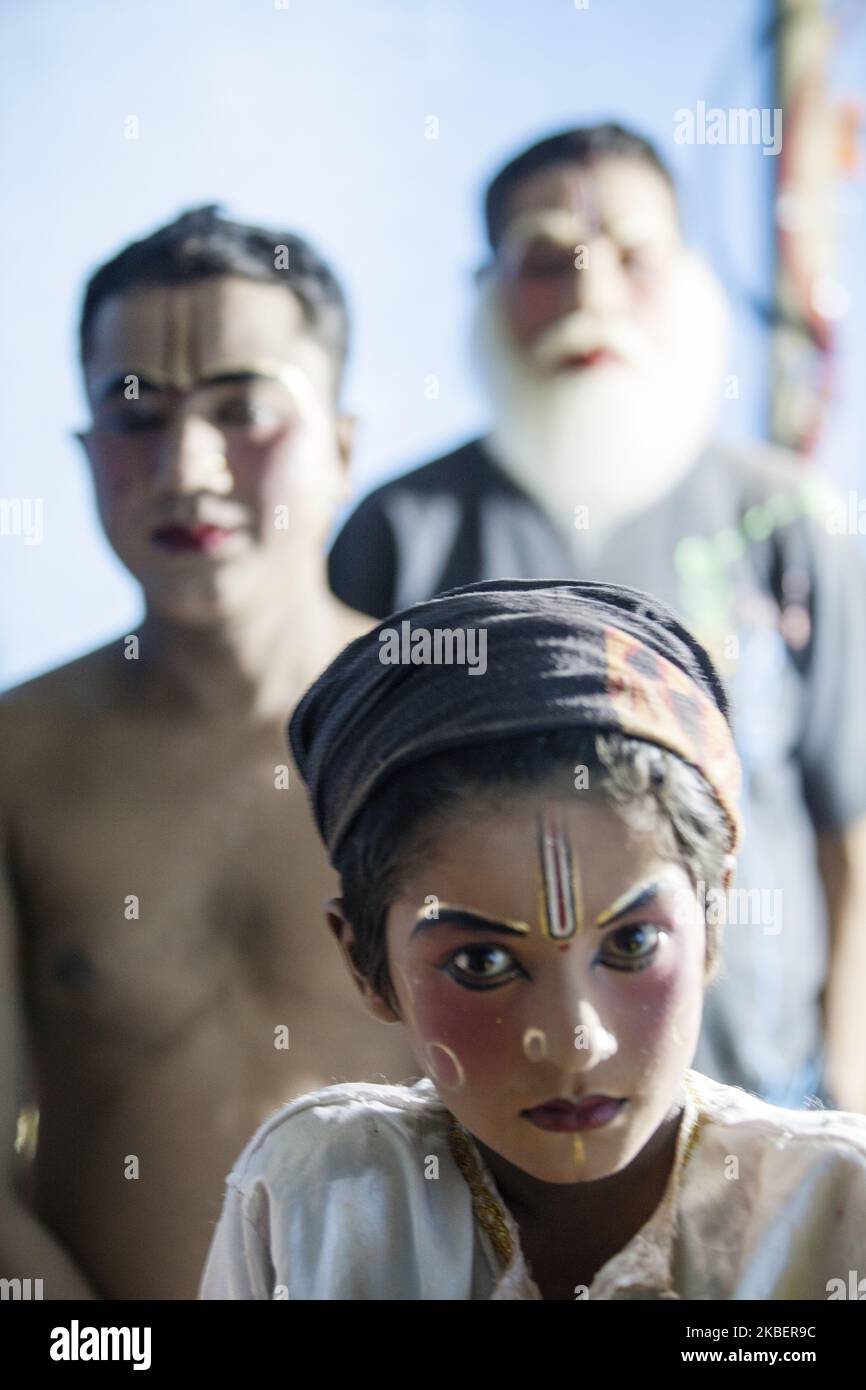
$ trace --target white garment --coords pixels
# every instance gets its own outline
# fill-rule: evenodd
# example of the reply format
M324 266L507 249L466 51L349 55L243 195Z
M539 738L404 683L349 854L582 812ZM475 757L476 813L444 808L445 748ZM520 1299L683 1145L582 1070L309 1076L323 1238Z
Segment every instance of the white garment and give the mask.
M329 1087L288 1104L260 1127L232 1171L199 1291L201 1299L442 1300L541 1299L520 1249L519 1234L474 1143L471 1147L490 1192L500 1201L516 1254L503 1272L488 1238L473 1218L470 1190L448 1146L450 1114L427 1077L411 1087L355 1083ZM588 1292L589 1299L826 1299L834 1278L851 1287L851 1271L866 1277L866 1117L825 1110L781 1110L743 1091L688 1070L674 1167L659 1207L639 1232L597 1272Z

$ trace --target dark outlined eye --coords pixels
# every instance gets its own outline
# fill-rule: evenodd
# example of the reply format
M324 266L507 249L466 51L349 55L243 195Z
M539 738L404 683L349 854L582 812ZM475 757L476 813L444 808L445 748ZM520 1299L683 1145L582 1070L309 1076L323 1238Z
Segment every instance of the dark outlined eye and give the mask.
M165 417L157 411L122 410L110 414L105 421L104 427L118 434L135 434L163 428L166 423Z
M462 947L452 955L442 968L459 984L467 988L482 989L494 987L517 977L521 970L511 953L504 948L493 945L480 944Z
M637 923L620 927L610 933L603 944L598 957L604 964L612 968L626 970L639 970L651 963L658 949L660 942L660 928L650 923Z
M270 428L279 423L279 414L270 403L241 399L221 402L217 414L218 423L243 427L257 427Z

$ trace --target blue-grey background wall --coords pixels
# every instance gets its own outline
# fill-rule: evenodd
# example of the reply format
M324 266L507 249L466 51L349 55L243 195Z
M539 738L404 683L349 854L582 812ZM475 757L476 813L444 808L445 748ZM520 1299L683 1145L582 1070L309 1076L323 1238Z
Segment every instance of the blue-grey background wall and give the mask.
M722 430L736 438L766 433L767 334L750 302L769 293L772 259L771 195L775 161L755 146L680 146L673 139L675 110L701 102L721 106L773 106L770 0L588 0L280 0L5 0L0 19L6 215L2 225L3 320L0 497L44 499L44 540L35 546L12 534L0 535L0 686L7 686L133 627L141 612L140 594L101 538L84 464L69 433L85 419L75 353L75 325L83 279L102 258L192 204L219 200L235 215L295 228L314 239L332 259L348 288L356 324L345 403L362 418L355 477L356 492L480 428L485 416L465 347L474 269L484 252L479 207L482 182L516 147L558 127L614 116L636 124L655 140L681 180L689 234L706 247L734 299L736 330L730 370L739 378L740 398L723 403ZM845 488L863 484L865 434L861 384L866 378L866 213L862 183L839 189L839 275L852 307L840 326L835 400L818 463ZM833 54L831 80L841 92L862 91L866 69L866 26L859 24ZM438 397L424 389L430 375L438 377Z

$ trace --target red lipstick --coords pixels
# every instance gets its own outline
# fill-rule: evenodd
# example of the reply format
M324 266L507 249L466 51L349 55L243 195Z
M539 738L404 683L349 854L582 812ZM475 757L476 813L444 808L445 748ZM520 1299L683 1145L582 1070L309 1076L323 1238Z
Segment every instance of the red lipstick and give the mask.
M154 542L168 549L174 550L207 552L217 548L235 533L231 530L208 524L198 524L190 526L168 525L158 528L153 534Z
M560 1132L575 1132L602 1128L612 1121L626 1103L624 1098L618 1099L603 1095L592 1095L577 1101L571 1101L561 1097L520 1113L538 1127L546 1130Z

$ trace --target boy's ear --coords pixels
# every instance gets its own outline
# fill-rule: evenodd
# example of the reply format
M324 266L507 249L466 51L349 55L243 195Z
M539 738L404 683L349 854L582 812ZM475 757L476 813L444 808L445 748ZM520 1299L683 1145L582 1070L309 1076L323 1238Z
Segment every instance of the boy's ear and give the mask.
M82 450L90 463L90 430L72 431L72 436Z
M356 940L353 928L345 914L343 900L339 898L332 898L325 903L325 918L336 939L345 963L361 995L365 1008L380 1021L388 1023L401 1022L400 1018L379 994L357 968L355 957Z
M336 417L335 427L338 453L344 472L347 472L353 455L358 425L358 417L354 415L341 414Z
M705 924L705 960L704 987L708 988L719 972L721 964L721 951L720 930L716 925Z

